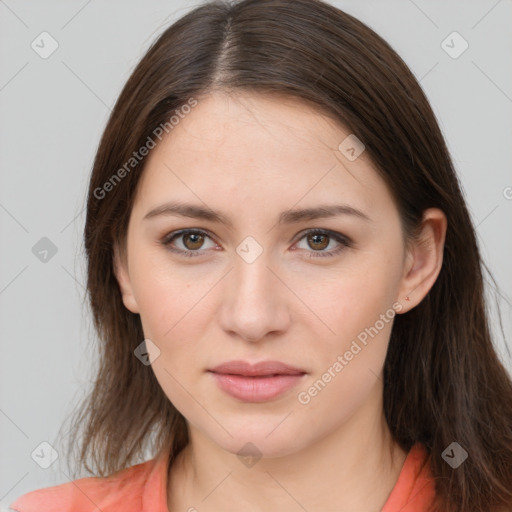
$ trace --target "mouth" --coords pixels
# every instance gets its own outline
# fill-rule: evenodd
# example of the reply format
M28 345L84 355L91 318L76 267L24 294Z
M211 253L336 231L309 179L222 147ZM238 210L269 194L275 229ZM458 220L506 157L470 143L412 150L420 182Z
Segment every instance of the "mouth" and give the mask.
M232 361L217 366L207 371L212 374L219 388L232 397L244 402L264 402L279 397L302 381L307 372L300 368L276 361L265 361L252 365L244 361Z
M306 373L306 371L300 368L277 361L264 361L254 364L239 360L235 360L221 364L209 370L214 373L221 374L238 375L248 377L264 377L284 375L301 375Z

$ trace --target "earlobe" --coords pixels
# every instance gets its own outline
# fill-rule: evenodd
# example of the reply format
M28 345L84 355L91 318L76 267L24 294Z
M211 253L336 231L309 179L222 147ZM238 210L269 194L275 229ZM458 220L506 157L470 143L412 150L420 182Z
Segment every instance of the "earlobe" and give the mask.
M125 254L120 249L117 243L114 244L113 265L114 271L121 293L123 302L126 308L133 313L139 313L138 306L134 296L127 266L127 260Z
M434 284L440 272L442 266L444 246L447 226L447 220L445 215L440 209L431 208L424 211L420 233L416 240L412 241L407 251L404 267L404 271L397 299L403 306L399 313L405 313L419 304L428 293Z

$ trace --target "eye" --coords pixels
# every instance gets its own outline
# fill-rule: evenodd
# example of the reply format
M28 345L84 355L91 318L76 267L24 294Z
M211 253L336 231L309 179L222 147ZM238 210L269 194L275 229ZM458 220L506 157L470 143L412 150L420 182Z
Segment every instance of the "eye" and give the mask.
M334 256L340 253L345 249L353 246L352 241L347 237L339 233L328 230L316 229L311 229L302 235L299 241L305 239L307 245L306 250L309 248L313 249L309 257L327 257ZM337 247L329 251L325 251L326 248L330 246L333 239L338 245Z
M162 240L162 244L170 251L189 257L200 256L203 252L198 249L206 249L203 247L205 239L212 239L205 231L187 229L174 232L167 236ZM172 243L177 239L180 241L183 248L173 246ZM214 242L213 247L218 247ZM212 247L205 247L207 249Z
M215 249L219 247L208 233L202 230L194 229L185 229L168 234L161 242L169 251L188 257L203 256L206 249ZM340 253L345 249L354 245L348 237L334 231L318 229L309 229L299 238L299 242L304 239L309 247L312 251L307 250L310 258L319 257L327 257L334 256ZM339 245L335 248L325 252L325 249L330 246L333 239ZM210 247L204 245L207 238L213 242ZM179 241L176 248L175 240Z

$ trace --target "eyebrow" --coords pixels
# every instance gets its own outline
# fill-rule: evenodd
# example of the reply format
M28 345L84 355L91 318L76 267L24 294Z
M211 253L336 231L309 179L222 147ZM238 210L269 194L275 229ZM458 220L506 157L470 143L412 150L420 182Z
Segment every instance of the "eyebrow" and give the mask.
M356 217L368 222L372 222L369 216L357 209L345 204L340 205L322 205L317 207L300 209L291 209L281 212L278 219L278 224L293 224L308 220L313 220L338 216L341 215L348 215ZM232 229L233 225L232 221L223 213L197 205L184 203L168 202L149 211L143 218L143 220L150 219L159 216L181 216L205 220L222 224Z

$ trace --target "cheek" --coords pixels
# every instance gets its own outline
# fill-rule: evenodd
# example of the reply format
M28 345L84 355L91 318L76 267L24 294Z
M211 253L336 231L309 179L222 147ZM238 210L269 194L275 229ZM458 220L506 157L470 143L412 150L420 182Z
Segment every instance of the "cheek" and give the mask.
M165 343L177 338L181 339L183 332L183 325L190 327L189 317L202 308L201 299L214 284L214 276L202 275L192 266L180 266L171 264L170 256L160 247L142 249L142 242L139 247L134 247L131 254L130 272L134 294L139 308L142 325L146 336ZM175 335L180 332L180 336Z
M313 356L315 361L316 372L301 390L305 401L310 400L311 411L317 410L319 414L323 407L330 407L334 404L339 403L337 410L338 418L348 416L363 402L377 382L384 364L393 323L396 313L392 306L395 301L400 272L399 259L392 255L380 258L373 253L360 256L357 265L350 266L350 270L340 272L321 281L323 293L316 292L312 297L312 308L329 328L320 327L322 335L318 337Z
M317 298L316 307L324 313L322 318L334 333L325 330L326 334L319 336L312 358L315 362L315 372L299 391L298 402L304 405L308 413L308 418L325 417L327 409L331 413L332 427L349 418L364 403L379 379L384 364L393 323L396 314L392 307L393 301L392 288L385 275L375 272L365 274L355 274L327 288L328 291L321 300Z
M325 333L324 339L343 340L347 341L355 337L366 328L374 325L381 315L388 311L388 316L393 316L393 312L389 311L395 301L399 282L400 270L397 264L385 259L379 259L364 261L361 257L360 264L326 276L315 281L315 287L308 286L307 302L323 321L326 327L322 329Z

